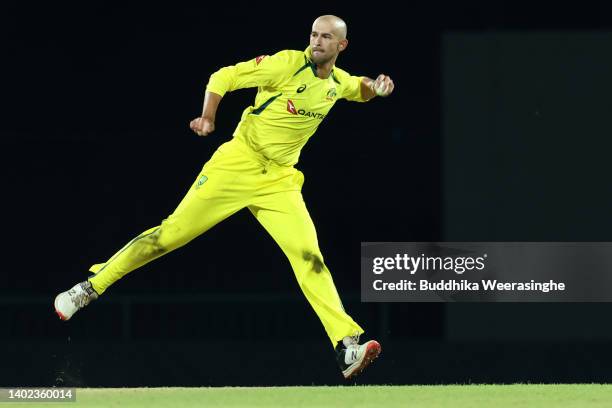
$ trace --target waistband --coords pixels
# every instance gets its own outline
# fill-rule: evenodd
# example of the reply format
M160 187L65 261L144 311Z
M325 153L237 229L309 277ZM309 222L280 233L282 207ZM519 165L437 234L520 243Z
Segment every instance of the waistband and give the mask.
M239 150L246 155L252 159L258 162L262 167L262 173L267 173L271 169L290 169L295 167L291 165L283 165L278 163L272 159L267 158L266 156L261 153L254 150L244 141L237 137L233 137L230 141L226 142L227 147L232 148Z

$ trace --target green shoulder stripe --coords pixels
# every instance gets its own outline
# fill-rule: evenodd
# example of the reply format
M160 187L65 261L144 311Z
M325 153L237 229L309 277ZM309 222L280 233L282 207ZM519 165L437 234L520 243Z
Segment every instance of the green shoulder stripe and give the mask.
M266 101L260 106L252 111L251 114L258 115L264 110L278 97L282 95L282 93L278 93L280 94L273 96Z

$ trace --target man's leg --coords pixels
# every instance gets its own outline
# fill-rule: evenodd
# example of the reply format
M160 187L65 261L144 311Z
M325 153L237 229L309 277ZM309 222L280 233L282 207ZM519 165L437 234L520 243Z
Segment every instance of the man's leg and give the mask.
M244 200L240 198L241 188L235 188L234 181L240 173L234 172L209 170L205 168L174 212L158 226L146 231L135 238L104 263L94 265L89 269L97 274L87 280L58 295L54 302L55 310L61 320L68 320L79 310L98 298L108 287L128 273L137 268L183 245L240 209L245 207ZM229 190L226 186L233 186Z
M347 336L357 336L365 331L345 312L330 272L324 262L323 257L319 249L315 228L305 205L300 191L287 191L264 196L257 199L253 205L249 206L250 210L278 244L289 259L298 282L304 294L320 319L334 347Z
M320 319L336 352L337 361L345 378L349 379L357 375L375 359L377 358L381 350L380 344L374 339L360 345L357 339L364 331L344 310L330 273L319 249L315 228L304 203L300 191L285 191L261 196L255 200L249 209L272 236L287 256L291 264L298 282L303 292Z
M133 270L184 245L216 224L245 206L240 201L231 199L219 191L219 187L226 183L231 178L235 178L235 175L221 173L208 176L201 174L173 213L158 226L147 230L132 240L104 263L94 265L89 269L96 274L88 279L92 286L98 294L102 294L109 286Z

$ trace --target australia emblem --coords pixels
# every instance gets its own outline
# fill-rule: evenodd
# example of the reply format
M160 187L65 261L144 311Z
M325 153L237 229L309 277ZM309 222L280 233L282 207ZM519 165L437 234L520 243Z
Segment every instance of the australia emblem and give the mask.
M336 97L336 88L330 88L327 93L326 98L326 99L331 101L335 99Z

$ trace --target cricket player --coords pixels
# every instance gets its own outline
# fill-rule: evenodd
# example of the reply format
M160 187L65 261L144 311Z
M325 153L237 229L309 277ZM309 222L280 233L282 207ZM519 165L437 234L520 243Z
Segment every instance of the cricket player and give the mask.
M302 148L339 98L363 103L377 96L386 97L393 92L394 84L390 77L381 74L375 80L351 75L335 65L338 55L348 47L347 28L344 21L336 16L324 15L313 21L309 47L304 51L285 50L272 55L262 55L248 61L225 67L211 75L205 93L202 115L190 122L190 127L198 136L206 136L213 132L218 105L226 93L239 89L257 87L258 91L253 105L245 109L231 140L221 145L199 173L186 195L172 214L159 225L138 235L104 263L93 265L90 270L94 275L57 296L54 304L56 312L62 320L68 320L79 310L100 296L115 282L135 269L185 244L241 209L247 208L271 235L287 256L302 291L320 319L335 350L340 368L347 379L359 374L382 351L379 343L373 340L360 345L358 339L364 331L345 311L319 247L315 229L302 197L303 174L295 168Z

